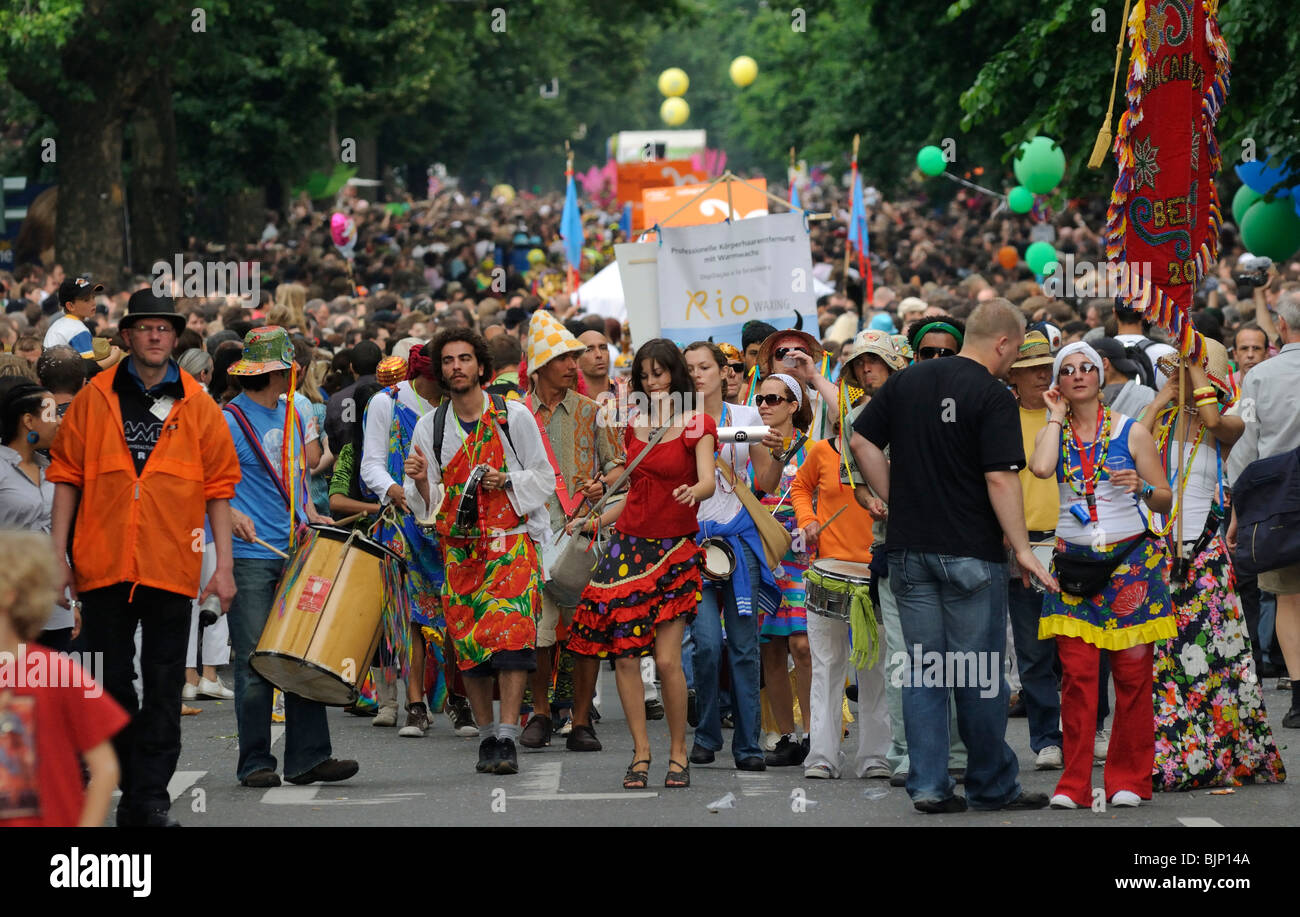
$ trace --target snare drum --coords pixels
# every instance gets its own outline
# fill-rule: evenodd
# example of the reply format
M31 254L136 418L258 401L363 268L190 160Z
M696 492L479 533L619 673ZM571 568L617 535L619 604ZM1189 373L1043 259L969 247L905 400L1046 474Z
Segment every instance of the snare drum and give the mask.
M807 611L826 617L848 622L854 592L859 589L868 591L870 582L870 567L865 564L829 559L815 560L804 576ZM880 609L876 608L876 620L882 620Z
M710 537L703 540L699 546L702 553L702 573L707 579L717 582L728 580L734 572L736 565L736 559L734 551L726 539L718 537Z
M285 568L260 639L249 661L253 668L276 687L315 702L339 706L355 703L381 636L384 601L389 590L405 588L405 565L399 556L363 534L315 524Z

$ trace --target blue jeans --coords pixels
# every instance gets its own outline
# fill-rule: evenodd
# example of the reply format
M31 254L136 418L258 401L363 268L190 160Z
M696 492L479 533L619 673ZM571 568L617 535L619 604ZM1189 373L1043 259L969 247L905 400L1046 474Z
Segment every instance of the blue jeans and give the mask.
M234 558L233 571L237 592L227 615L233 651L234 686L239 746L237 778L241 780L261 769L277 770L277 761L271 752L271 722L274 686L250 667L249 659L259 640L268 618L284 562L276 559ZM300 776L332 756L325 706L285 691L285 777Z
M949 746L948 697L955 694L959 733L969 752L965 780L967 801L973 809L997 809L1020 795L1017 758L1005 740L1009 695L1002 673L1007 624L1007 565L974 558L898 549L889 553L889 580L898 606L905 646L910 658L919 651L925 664L919 672L909 663L903 690L903 716L910 757L907 789L913 801L942 801L954 795L955 782L948 773ZM933 684L931 652L944 664L939 684Z
M738 614L732 583L729 579L720 589L706 584L692 629L695 643L694 668L699 724L694 733L695 743L711 751L719 751L723 746L719 689L719 672L725 622L735 726L731 751L736 761L752 757L764 758L760 743L761 714L760 695L759 613L756 600L754 614L742 617ZM760 583L759 561L747 545L742 543L743 558L737 559L748 565L751 584Z
M694 653L695 647L693 631L693 623L687 623L683 630L681 649L681 663L688 690L694 690L695 686L694 671Z
M1060 697L1054 672L1056 645L1054 640L1039 640L1038 629L1044 595L1031 588L1025 588L1018 578L1009 581L1009 609L1017 662L1028 719L1031 750L1036 753L1049 746L1064 747L1060 723Z

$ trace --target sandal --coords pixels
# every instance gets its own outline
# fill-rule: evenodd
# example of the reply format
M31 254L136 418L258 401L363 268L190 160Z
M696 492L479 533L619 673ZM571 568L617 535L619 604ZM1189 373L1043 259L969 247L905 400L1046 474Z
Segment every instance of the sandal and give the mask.
M667 788L688 788L690 785L690 773L689 764L679 762L670 758L669 765L669 769L665 778L664 786ZM673 766L679 767L679 770L672 770Z
M634 760L627 770L623 782L623 788L629 790L645 789L648 784L648 776L650 759ZM643 763L647 765L646 770L637 770L636 766Z

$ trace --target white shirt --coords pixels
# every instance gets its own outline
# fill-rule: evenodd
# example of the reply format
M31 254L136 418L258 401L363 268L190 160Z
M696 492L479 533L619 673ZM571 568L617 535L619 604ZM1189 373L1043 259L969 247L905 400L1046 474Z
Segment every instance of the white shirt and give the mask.
M55 346L70 346L86 359L93 358L93 338L86 324L75 316L64 314L51 323L43 340L43 349L47 350Z
M697 519L701 522L727 523L743 510L743 504L735 494L732 485L723 478L722 472L715 467L715 493L699 505ZM750 444L721 443L719 453L719 458L730 464L736 476L736 486L747 486L747 473ZM725 404L722 420L718 423L718 427L766 426L757 408L743 405Z
M552 537L547 502L555 492L556 482L535 418L522 401L506 401L509 438L503 438L509 486L506 493L515 512L526 519L525 526L507 531L507 535L526 531L537 544ZM462 446L460 422L453 409L447 409L441 451L438 461L434 461L434 411L427 412L417 424L412 437L412 450L418 445L428 460L427 479L431 490L441 482L441 471L455 456ZM408 507L418 520L427 520L431 510L419 493L415 479L406 476L403 483ZM484 411L488 405L488 395L483 393Z
M1205 526L1212 502L1217 499L1218 487L1218 466L1213 437L1206 434L1196 451L1192 466L1188 471L1182 499L1183 515L1182 537L1185 542L1193 542L1199 538ZM1184 444L1180 467L1185 466L1191 454L1194 442L1188 442ZM1167 521L1162 517L1158 517L1162 526ZM1167 473L1176 474L1175 469L1167 469Z
M389 434L393 417L393 400L386 390L375 393L366 408L363 447L360 465L360 479L373 493L377 494L382 505L387 505L390 501L387 492L392 485L402 483L393 479L387 469ZM401 381L397 387L397 401L422 416L434 406L417 395L409 381Z

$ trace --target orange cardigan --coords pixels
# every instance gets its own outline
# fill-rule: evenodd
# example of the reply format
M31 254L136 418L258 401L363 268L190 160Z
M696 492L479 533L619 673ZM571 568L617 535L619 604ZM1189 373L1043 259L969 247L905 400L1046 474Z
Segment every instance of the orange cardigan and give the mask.
M843 507L847 507L819 539L816 557L868 564L871 558L873 520L869 513L858 504L851 487L840 482L840 456L829 440L819 440L811 447L791 486L791 502L795 510L797 524L801 529L815 521L822 525ZM816 498L816 507L814 511L814 494Z
M187 372L180 372L185 397L173 404L157 443L138 477L125 438L119 399L111 387L116 372L127 372L125 359L115 369L99 373L71 402L52 447L47 479L77 487L81 491L71 552L77 589L83 591L126 582L191 596L198 595L201 569L204 519L208 500L232 498L241 475L235 448L220 408Z

